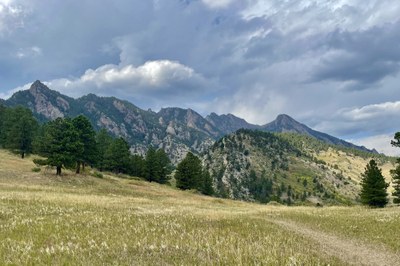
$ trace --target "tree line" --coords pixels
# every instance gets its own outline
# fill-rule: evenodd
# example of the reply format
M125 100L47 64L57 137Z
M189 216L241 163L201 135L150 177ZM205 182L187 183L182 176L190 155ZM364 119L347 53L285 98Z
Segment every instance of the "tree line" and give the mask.
M378 166L375 160L370 160L365 169L365 171L362 175L362 179L361 184L362 187L360 195L361 203L373 207L382 207L386 206L389 201L388 198L387 187L390 185L385 180L382 174L382 170ZM393 179L393 186L394 190L392 193L393 199L393 203L398 204L400 203L400 158L398 158L396 162L396 167L390 171ZM400 147L400 132L397 132L394 137L394 140L391 141L391 144L396 147Z
M174 168L169 158L163 149L157 149L150 147L144 157L130 152L130 146L122 137L114 138L104 129L96 132L88 119L82 115L72 118L59 118L40 125L29 109L22 107L8 108L0 105L0 147L19 154L23 159L26 154L36 153L45 159L35 159L34 162L39 165L47 165L56 168L56 175L62 175L62 169L74 169L77 174L85 170L86 165L101 171L107 171L119 174L125 174L142 178L150 182L165 184L169 182ZM196 156L189 152L185 158L178 164L175 175L176 186L182 190L195 189L206 195L213 195L212 180L207 170L202 167L201 160Z

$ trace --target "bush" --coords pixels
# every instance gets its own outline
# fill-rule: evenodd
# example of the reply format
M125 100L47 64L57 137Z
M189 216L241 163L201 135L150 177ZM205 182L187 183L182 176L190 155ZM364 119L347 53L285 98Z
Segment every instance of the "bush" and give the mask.
M32 167L32 172L36 172L36 173L41 171L41 168L39 167L34 167L33 169Z
M96 172L95 172L91 174L93 177L99 178L103 178L104 177L102 173Z

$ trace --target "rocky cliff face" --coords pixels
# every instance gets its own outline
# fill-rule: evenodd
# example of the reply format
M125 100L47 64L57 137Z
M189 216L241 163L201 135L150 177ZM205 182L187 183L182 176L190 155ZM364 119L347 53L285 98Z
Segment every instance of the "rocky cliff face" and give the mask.
M12 106L18 105L22 105L27 107L32 110L32 112L36 114L40 120L51 120L55 119L59 117L63 117L70 112L71 108L71 103L75 100L62 94L55 91L51 90L45 85L39 81L35 81L31 86L29 90L25 91L20 91L14 94L10 99L6 101L6 104Z
M149 145L165 149L173 161L177 162L185 156L188 150L198 154L205 151L218 139L241 128L277 132L293 132L308 135L326 142L361 149L366 149L311 129L286 115L279 115L275 121L263 126L252 125L244 120L233 115L217 115L213 112L205 118L191 109L171 108L163 108L157 113L150 110L146 111L139 108L131 103L112 97L100 97L90 94L77 99L71 98L49 88L39 81L34 81L29 90L16 92L12 97L3 103L9 106L23 105L31 109L38 119L43 122L60 117L73 117L82 114L88 117L96 129L105 128L114 135L124 137L132 146L132 151L144 155Z
M216 113L212 113L206 117L206 120L212 125L220 130L224 135L229 134L243 128L244 129L261 129L261 127L257 125L254 125L249 123L243 119L230 114L217 115Z
M215 126L208 121L199 114L191 109L171 108L163 108L157 113L162 119L163 122L168 121L168 123L181 124L187 127L203 133L205 136L209 136L215 138L216 138L222 135L222 133L219 128Z
M186 110L177 108L169 108L161 110L158 114L154 112L143 110L128 102L112 97L99 97L93 94L90 94L77 99L70 98L50 89L39 81L35 81L31 86L29 90L17 92L8 100L5 103L10 106L22 105L30 108L40 121L46 121L55 119L59 117L73 117L80 114L87 116L96 129L104 128L114 136L123 137L132 145L131 149L133 153L145 154L149 145L166 150L173 162L177 162L183 158L188 151L199 153L204 151L213 144L214 140L220 133L202 117L191 109Z

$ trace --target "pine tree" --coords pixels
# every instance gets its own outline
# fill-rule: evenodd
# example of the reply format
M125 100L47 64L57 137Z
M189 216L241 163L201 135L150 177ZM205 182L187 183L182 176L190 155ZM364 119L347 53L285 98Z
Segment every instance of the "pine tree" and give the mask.
M145 165L146 163L143 157L139 155L134 155L132 156L131 157L131 168L130 175L144 178L146 173L146 167Z
M105 155L105 168L116 173L129 173L130 167L130 148L128 144L124 139L120 137L112 141L112 142L108 148Z
M76 154L77 159L76 166L76 173L79 174L82 165L82 170L84 170L86 164L93 165L96 160L97 152L96 138L96 134L89 120L83 115L79 115L72 120L72 122L77 132L78 132L79 140L82 143L83 147L80 154Z
M169 175L171 172L171 162L168 156L163 149L158 149L156 152L156 163L157 171L159 175L156 181L157 182L161 184L166 184L169 180L170 179Z
M97 154L96 158L97 158L95 166L101 171L105 170L106 168L106 153L113 140L111 136L107 133L106 129L102 128L99 132L97 132L96 138Z
M362 189L360 195L361 200L362 204L371 206L372 207L384 207L388 202L387 194L386 190L388 185L385 181L383 176L375 161L371 160L367 165L365 171L362 175L362 179L361 183Z
M157 162L157 158L156 151L153 147L150 147L147 152L146 154L145 163L145 179L150 182L154 182L158 180L160 173L159 174L158 169L156 166Z
M193 189L200 189L202 182L202 177L203 171L201 166L201 162L198 157L189 152L186 156L178 165L176 169L175 177L176 181L176 186L182 190Z
M6 112L7 108L4 106L0 104L0 148L4 147L5 141L5 128L4 124L6 117Z
M400 203L400 159L397 159L397 164L396 168L390 171L393 179L393 186L394 190L392 193L393 199L393 203L398 204Z
M393 179L393 183L394 191L392 194L393 198L394 196L393 203L398 204L400 203L400 158L398 158L396 163L397 165L395 169L391 170L391 174ZM391 144L396 147L400 147L400 132L397 132L394 137L395 140L392 141Z
M32 112L28 109L23 107L15 107L17 108L8 109L6 113L4 123L3 121L4 139L4 147L12 151L18 152L21 156L21 158L24 158L26 153L30 153L32 150L32 144L34 136L38 127L38 122L33 116Z
M200 190L202 194L207 195L209 196L214 195L214 191L212 179L210 174L208 170L204 169L202 175L203 183Z
M61 168L72 168L74 165L77 159L76 155L81 153L83 149L83 145L79 140L79 135L70 119L57 118L57 119L46 124L44 128L44 135L42 139L41 148L41 155L42 155L48 158L41 162L44 164L56 167L56 174L61 176Z
M156 150L152 147L150 147L146 154L145 165L145 180L152 182L157 182L161 184L166 184L170 179L169 175L171 172L171 163L169 158L163 149Z

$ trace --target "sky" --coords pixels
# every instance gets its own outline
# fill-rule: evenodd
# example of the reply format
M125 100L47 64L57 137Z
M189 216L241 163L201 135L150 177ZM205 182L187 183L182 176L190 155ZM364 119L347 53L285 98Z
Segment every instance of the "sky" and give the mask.
M71 0L65 1L43 0L0 0L0 98L7 99L13 92L28 88L33 81L39 79L51 88L69 96L76 97L91 93L103 96L113 96L130 101L141 108L157 110L163 107L192 108L204 116L214 111L218 114L231 113L255 124L264 124L271 121L279 114L284 113L315 129L391 155L400 155L400 149L391 147L390 141L400 127L400 2L396 0L142 0Z

